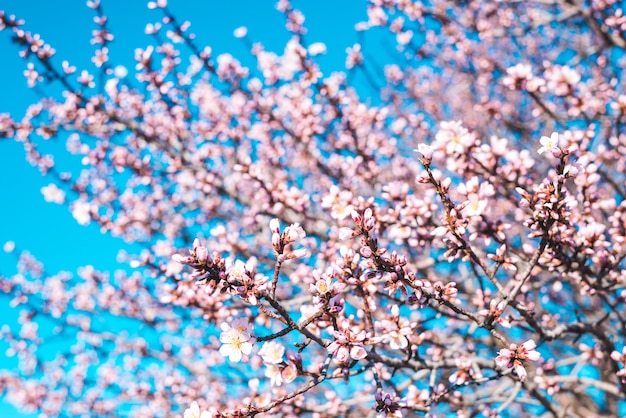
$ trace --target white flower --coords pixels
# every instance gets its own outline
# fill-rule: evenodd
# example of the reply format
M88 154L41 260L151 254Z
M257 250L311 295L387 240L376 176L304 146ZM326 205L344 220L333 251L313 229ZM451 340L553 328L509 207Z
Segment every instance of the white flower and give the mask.
M464 213L468 216L479 216L484 213L488 206L488 201L480 198L478 194L472 193L468 195L467 205L464 209Z
M435 148L439 149L444 148L448 154L463 154L467 148L474 144L475 138L473 134L471 133L463 126L461 121L442 121L440 124L440 128L435 137L436 144Z
M283 380L280 368L274 365L267 365L266 371L265 372L265 376L270 378L271 380L271 385L274 386L281 386L283 381Z
M234 264L228 269L228 273L231 278L242 282L246 282L250 279L247 273L245 263L241 260L236 260Z
M420 153L424 158L428 162L432 159L433 149L431 146L423 143L419 143L421 144L418 144L418 148L414 149L414 151Z
M198 403L195 401L193 401L190 407L185 410L183 418L210 418L211 416L209 412L207 411L202 411L201 413Z
M239 319L234 321L232 327L227 324L222 324L221 327L223 331L220 335L220 342L223 344L220 348L220 354L226 357L229 357L230 361L235 362L241 361L243 354L248 355L251 353L253 339L250 332L251 325L244 319Z
M285 347L282 344L272 341L264 344L259 353L263 359L266 364L277 364L283 362L283 356L285 351Z
M406 332L393 331L386 336L388 340L390 347L395 350L402 349L406 348L408 346L408 342L406 336L405 337Z
M3 251L7 253L10 253L14 251L15 247L15 242L13 241L7 241L3 246Z
M544 136L540 137L540 143L542 146L538 151L539 154L542 154L547 151L556 152L554 151L559 151L558 145L559 139L559 135L557 132L553 132L550 137Z
M128 72L128 71L125 66L119 65L114 68L114 73L115 77L120 78L124 78L127 76Z
M284 243L286 244L294 242L297 240L305 238L306 234L302 227L297 223L295 223L285 228L284 233Z

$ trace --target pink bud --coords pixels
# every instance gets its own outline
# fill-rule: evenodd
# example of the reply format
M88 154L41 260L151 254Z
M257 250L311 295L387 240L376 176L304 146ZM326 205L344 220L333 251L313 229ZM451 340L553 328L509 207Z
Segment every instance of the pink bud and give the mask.
M522 382L526 380L527 376L527 374L526 370L520 361L515 361L514 364L515 371Z
M281 238L279 233L273 233L272 236L272 244L275 249L278 249L280 246L280 242Z
M361 255L365 258L369 258L372 256L372 252L371 248L364 246L365 247L361 247L360 252Z
M307 250L304 248L299 248L299 249L292 251L287 255L287 259L296 259L304 257L307 255Z
M361 224L362 218L360 214L355 210L353 209L351 212L351 216L355 223L360 224Z
M187 256L184 256L180 254L175 254L173 255L172 256L172 260L177 263L182 264L187 264L192 261L191 257Z
M206 264L209 259L209 253L207 247L203 246L198 246L200 247L195 248L195 254L197 259L199 263L204 264Z
M278 219L274 218L270 221L270 228L273 233L280 233L280 225Z
M339 234L339 238L340 240L344 240L349 239L355 236L355 231L350 228L346 227L344 227L340 229Z

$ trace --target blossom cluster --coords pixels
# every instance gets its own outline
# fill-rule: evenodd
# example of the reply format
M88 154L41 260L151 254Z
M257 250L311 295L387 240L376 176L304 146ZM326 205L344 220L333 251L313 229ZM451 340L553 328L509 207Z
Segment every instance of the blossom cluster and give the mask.
M113 20L99 0L87 3L94 14L90 56L78 63L67 60L17 17L0 10L0 31L14 41L24 61L24 84L45 96L21 114L0 114L0 137L19 142L28 162L47 177L41 192L45 201L66 207L76 220L134 244L117 256L127 268L107 273L87 264L76 273L52 273L15 241L2 246L16 261L16 272L0 274L0 294L15 321L0 327L5 354L17 367L0 371L0 395L20 408L46 416L183 416L187 418L262 416L514 416L623 415L626 405L624 305L626 300L626 92L623 62L625 20L620 2L476 2L371 0L356 26L357 40L343 46L342 67L329 72L322 56L336 54L335 46L319 42L304 15L288 0L277 1L287 36L283 49L256 42L254 30L240 25L232 35L249 52L242 57L202 43L204 38L164 0L149 1L148 8L157 18L145 26L148 43L135 48L132 65L118 65ZM71 159L48 155L51 140L63 141ZM372 36L385 46L385 54L375 54Z

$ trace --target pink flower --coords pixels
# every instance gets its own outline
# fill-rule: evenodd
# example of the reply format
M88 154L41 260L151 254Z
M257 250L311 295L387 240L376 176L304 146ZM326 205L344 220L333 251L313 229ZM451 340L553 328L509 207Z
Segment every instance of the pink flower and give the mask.
M297 223L286 227L283 233L284 239L284 244L288 244L296 241L297 240L305 238L306 234L302 227Z
M96 87L95 86L95 84L93 80L95 78L91 75L85 70L83 70L77 80L80 83L90 88Z
M352 47L346 49L347 55L346 63L346 67L348 70L353 68L362 64L364 58L362 53L360 44L356 44Z
M339 363L346 363L350 358L357 361L367 357L367 353L365 349L364 344L366 337L365 331L363 330L355 334L350 328L347 322L344 321L341 326L342 329L334 332L336 340L327 347L328 352L334 354L335 360Z
M529 340L520 345L511 344L508 349L504 349L500 350L495 360L497 365L502 368L514 368L521 381L525 380L527 376L526 370L522 362L526 360L535 361L539 360L541 356L539 352L535 350L536 344L533 340Z

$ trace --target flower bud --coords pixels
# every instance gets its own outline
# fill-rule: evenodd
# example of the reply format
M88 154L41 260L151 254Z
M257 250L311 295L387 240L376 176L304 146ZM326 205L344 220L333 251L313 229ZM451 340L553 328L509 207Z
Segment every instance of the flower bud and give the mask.
M209 253L207 247L203 246L198 246L200 247L195 248L195 254L197 259L200 264L209 264L209 258L210 260Z
M177 263L182 264L189 264L192 260L192 258L188 256L184 256L180 254L175 254L173 255L172 256L172 260Z

